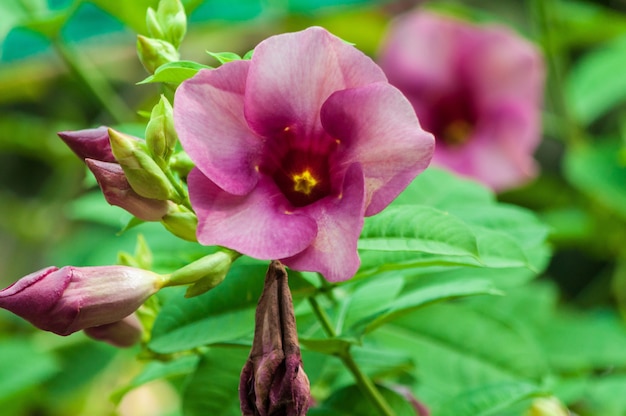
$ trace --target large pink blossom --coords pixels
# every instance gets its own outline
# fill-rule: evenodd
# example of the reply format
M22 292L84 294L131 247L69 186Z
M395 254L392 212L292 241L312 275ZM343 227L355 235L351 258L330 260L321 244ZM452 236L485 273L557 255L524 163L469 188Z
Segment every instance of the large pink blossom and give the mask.
M543 57L533 45L504 27L493 25L478 26L425 11L418 11L398 18L392 25L380 54L380 64L392 84L402 90L413 105L423 127L435 135L438 144L432 163L449 168L462 175L476 179L498 190L519 186L536 174L536 167L532 155L540 140L540 112L544 75Z
M300 32L271 37L257 45L251 60L230 62L214 70L203 70L180 86L175 96L174 119L181 143L197 167L190 174L188 180L191 202L198 216L197 241L209 245L222 245L256 258L278 259L294 269L320 272L331 282L349 278L358 270L359 260L356 248L364 217L376 214L388 205L430 162L434 144L433 136L422 130L413 110L404 96L388 83L381 69L361 52L321 28L310 28Z

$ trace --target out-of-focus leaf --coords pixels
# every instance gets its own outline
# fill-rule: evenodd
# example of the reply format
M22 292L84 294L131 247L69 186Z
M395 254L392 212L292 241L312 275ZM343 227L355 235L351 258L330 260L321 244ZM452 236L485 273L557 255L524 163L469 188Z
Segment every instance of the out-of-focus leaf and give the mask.
M592 198L600 202L626 219L626 167L622 158L621 147L617 141L599 141L589 145L573 146L568 151L565 158L565 174L568 180L577 188Z
M7 338L0 340L0 402L8 399L12 396L18 393L37 386L49 378L59 370L57 363L52 355L38 350L33 343L26 340L20 339L8 340Z
M347 352L351 345L352 345L358 342L354 339L340 338L318 339L310 339L301 337L299 341L301 345L312 351L330 355L339 355Z
M578 61L571 71L566 86L566 96L574 113L583 124L589 124L604 114L616 105L626 100L626 79L623 75L623 69L626 65L626 37L622 37L606 46L588 54Z
M607 311L606 313L598 312L594 314L586 314L561 312L550 320L537 335L553 368L563 373L572 373L617 368L626 370L626 331L617 316Z
M141 34L146 34L146 12L148 7L157 8L158 0L140 0L113 2L109 0L81 0L84 2L88 2L93 3L126 25L134 31Z
M157 68L154 74L137 83L142 84L160 82L176 84L179 84L197 74L202 69L211 68L211 67L190 61L178 61L174 62L171 62L164 64Z
M525 399L542 395L542 391L536 386L526 383L513 382L511 383L500 383L492 385L484 386L464 392L448 402L442 405L439 410L433 413L439 416L497 416L499 411L503 411L518 402Z
M240 374L249 354L248 348L241 349L233 348L212 348L202 356L195 372L188 381L187 386L183 393L183 412L185 416L204 416L208 415L235 416L241 415L238 391Z
M320 405L308 411L308 416L378 416L380 413L366 397L362 394L360 389L354 384L336 391ZM416 412L406 399L396 392L384 386L377 386L381 394L386 400L394 412L396 416L415 416Z
M222 283L205 294L192 298L184 298L182 294L170 297L161 309L154 326L149 348L160 353L170 353L218 343L241 343L249 345L254 328L255 307L261 294L268 263L247 258L241 258L236 261ZM293 287L298 285L298 274L293 274L290 283Z
M134 378L128 385L118 390L112 395L111 399L117 404L121 401L125 394L132 390L149 382L160 379L186 375L192 373L197 366L200 359L198 355L188 355L168 362L153 361L149 362L143 369L141 373Z

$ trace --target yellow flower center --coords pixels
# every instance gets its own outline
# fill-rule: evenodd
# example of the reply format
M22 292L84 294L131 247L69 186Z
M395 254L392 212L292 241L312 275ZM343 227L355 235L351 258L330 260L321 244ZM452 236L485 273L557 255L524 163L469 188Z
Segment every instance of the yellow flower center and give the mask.
M464 144L467 140L472 131L472 127L470 123L464 120L459 119L453 121L446 126L443 132L443 139L446 144L450 146L456 146Z
M310 194L318 183L318 181L311 173L307 168L300 174L293 174L292 177L294 188L293 186L294 191L302 193L306 195Z

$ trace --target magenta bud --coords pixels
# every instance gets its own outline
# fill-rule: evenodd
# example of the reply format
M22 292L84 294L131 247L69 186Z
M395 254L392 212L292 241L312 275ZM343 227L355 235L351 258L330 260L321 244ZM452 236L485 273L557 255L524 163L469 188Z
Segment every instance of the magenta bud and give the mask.
M79 267L67 266L60 269L56 267L49 267L26 276L0 292L0 306L27 320L40 329L50 331L60 335L67 335L86 328L96 327L120 321L138 309L150 296L158 291L164 284L164 277L152 272L126 266Z
M167 201L145 198L136 193L131 187L122 168L119 164L106 162L90 159L85 159L85 162L95 177L108 203L122 208L129 212L138 218L147 221L158 221L167 214L169 209Z
M283 265L277 261L272 261L266 275L265 284L256 312L254 339L250 355L242 371L239 389L242 416L269 416L274 415L305 416L311 401L309 380L302 367L302 361L298 341L297 332L292 300L287 281L287 274Z
M87 328L84 330L85 334L94 339L97 340L106 342L114 346L124 348L133 346L141 340L142 332L142 326L137 316L134 313L119 321L108 324Z
M63 140L70 149L83 160L87 158L107 162L116 162L112 152L109 139L108 127L101 126L97 128L73 131L65 131L57 133L59 137Z

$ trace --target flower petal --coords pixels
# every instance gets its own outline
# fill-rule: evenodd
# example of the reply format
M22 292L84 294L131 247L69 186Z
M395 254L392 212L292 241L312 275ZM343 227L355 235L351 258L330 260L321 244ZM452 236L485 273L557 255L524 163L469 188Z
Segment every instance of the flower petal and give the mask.
M308 248L292 257L280 260L293 269L319 272L329 281L334 282L346 280L354 276L358 269L360 262L357 251L357 242L363 226L364 200L365 191L362 167L356 162L348 168L345 177L342 195L338 198L329 197L302 210L315 219L318 229L317 235Z
M285 34L268 38L255 48L246 88L245 109L246 118L251 128L263 137L273 137L288 127L298 126L298 136L303 137L312 137L321 132L319 113L322 103L335 91L387 80L382 71L369 57L322 28L312 27L300 32Z
M201 70L197 75L181 84L175 95L174 118L175 124L182 146L199 169L216 184L227 192L237 195L245 195L256 185L258 178L256 167L262 142L247 126L243 112L243 98L250 61L233 61L213 70Z
M261 177L257 185L249 194L242 196L230 194L221 189L197 169L193 169L188 177L191 202L197 214L199 222L197 230L198 241L205 245L221 245L253 257L263 259L274 259L291 256L304 250L316 236L317 228L313 219L299 212L289 213L288 203L276 185L269 178Z
M321 117L325 130L339 141L340 151L344 153L342 163L347 166L357 162L362 165L366 191L365 216L374 215L383 209L421 172L429 165L434 149L434 137L422 129L411 105L399 90L385 83L375 83L364 87L340 91L331 95L321 110Z

